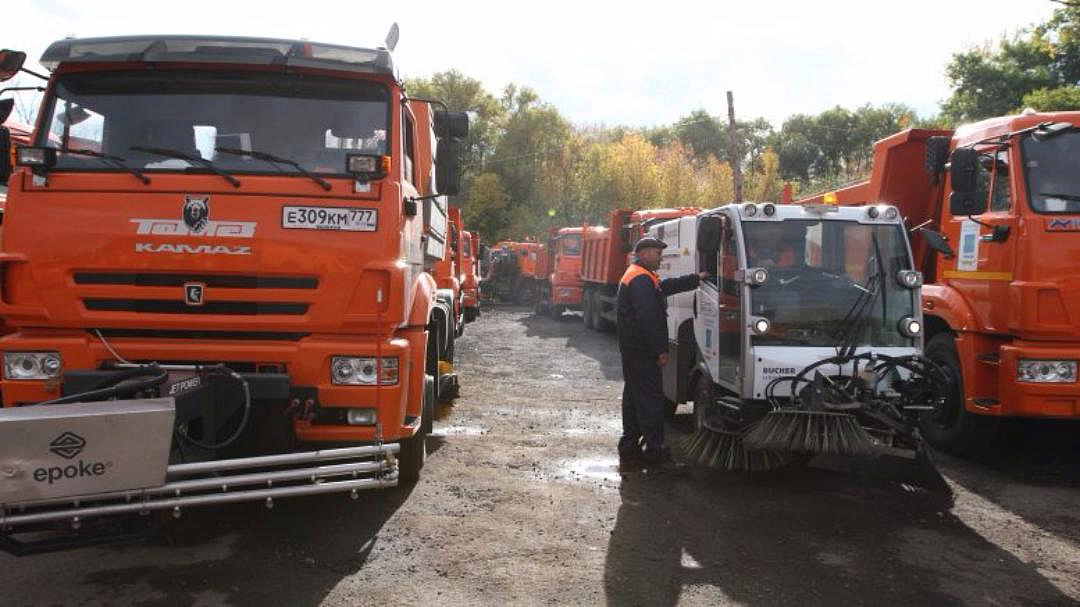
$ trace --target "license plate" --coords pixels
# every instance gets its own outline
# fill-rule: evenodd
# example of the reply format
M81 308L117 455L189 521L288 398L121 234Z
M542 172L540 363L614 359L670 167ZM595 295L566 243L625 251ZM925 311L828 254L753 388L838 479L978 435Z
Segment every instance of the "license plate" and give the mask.
M377 209L338 207L306 206L284 206L282 210L282 227L286 229L299 229L353 231L377 231Z

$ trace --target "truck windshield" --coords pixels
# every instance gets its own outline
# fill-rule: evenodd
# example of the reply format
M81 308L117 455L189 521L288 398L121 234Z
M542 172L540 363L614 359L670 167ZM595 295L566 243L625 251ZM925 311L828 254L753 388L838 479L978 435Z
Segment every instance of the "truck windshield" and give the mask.
M560 239L561 241L561 251L564 255L573 256L577 256L581 254L581 236L576 234L562 236Z
M244 154L217 153L216 148L263 152L294 161L311 173L344 174L346 152L388 155L389 90L384 85L368 81L315 77L310 75L225 72L149 70L75 74L61 77L54 87L47 108L47 129L42 131L38 145L103 153L123 158L127 166L146 171L206 170L205 166L176 158L165 158L132 148L170 149L213 163L214 167L233 173L297 173L297 167L272 163ZM55 168L63 170L118 170L86 155L60 154Z
M754 336L754 345L793 345L834 347L846 342L859 346L910 346L912 341L899 332L900 319L915 314L915 292L901 287L897 281L898 272L912 267L902 228L897 225L865 224L841 220L786 220L744 223L744 239L748 268L764 267L768 272L766 283L750 288L751 314L769 319L772 328L766 335Z
M1040 141L1033 138L1031 134L1024 136L1021 144L1030 206L1036 213L1080 213L1080 173L1076 169L1076 160L1080 155L1080 131L1073 127L1071 131Z

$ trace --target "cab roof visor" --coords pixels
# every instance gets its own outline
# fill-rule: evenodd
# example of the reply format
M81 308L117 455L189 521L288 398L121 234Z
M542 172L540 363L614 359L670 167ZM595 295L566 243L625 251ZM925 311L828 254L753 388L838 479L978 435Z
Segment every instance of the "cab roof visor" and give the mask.
M394 75L392 57L387 49L369 49L294 40L244 37L176 36L143 36L67 39L53 42L42 55L40 63L52 72L63 63L109 62L152 63L221 63L319 68L364 73Z

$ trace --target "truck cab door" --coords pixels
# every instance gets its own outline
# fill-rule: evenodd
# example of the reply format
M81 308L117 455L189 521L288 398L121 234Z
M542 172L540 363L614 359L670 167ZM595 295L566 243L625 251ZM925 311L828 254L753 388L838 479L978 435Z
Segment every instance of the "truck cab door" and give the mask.
M992 332L1008 332L1009 305L993 305L993 302L1008 302L1018 240L1016 203L1011 195L1016 181L1022 179L1021 170L1016 177L1010 169L1009 150L992 150L982 152L977 170L975 197L985 202L985 211L973 216L952 216L948 227L950 240L958 244L955 258L944 261L944 276L956 290L964 295L984 328Z

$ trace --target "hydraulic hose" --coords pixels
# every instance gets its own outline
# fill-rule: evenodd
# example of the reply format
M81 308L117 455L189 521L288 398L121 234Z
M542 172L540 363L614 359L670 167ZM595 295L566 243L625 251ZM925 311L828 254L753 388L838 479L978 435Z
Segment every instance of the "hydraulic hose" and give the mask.
M224 365L216 365L203 370L205 374L217 373L230 378L239 383L243 391L244 397L244 405L241 419L235 431L226 439L218 443L208 443L200 441L189 436L178 426L175 430L176 436L183 441L200 448L213 451L225 448L235 442L241 435L246 428L250 417L251 405L250 389L247 382L238 374Z
M119 372L103 381L111 385L38 403L40 405L52 405L110 399L134 394L160 386L167 381L169 373L155 364L152 364L132 369L127 369ZM150 375L147 379L120 385L116 385L128 379Z

